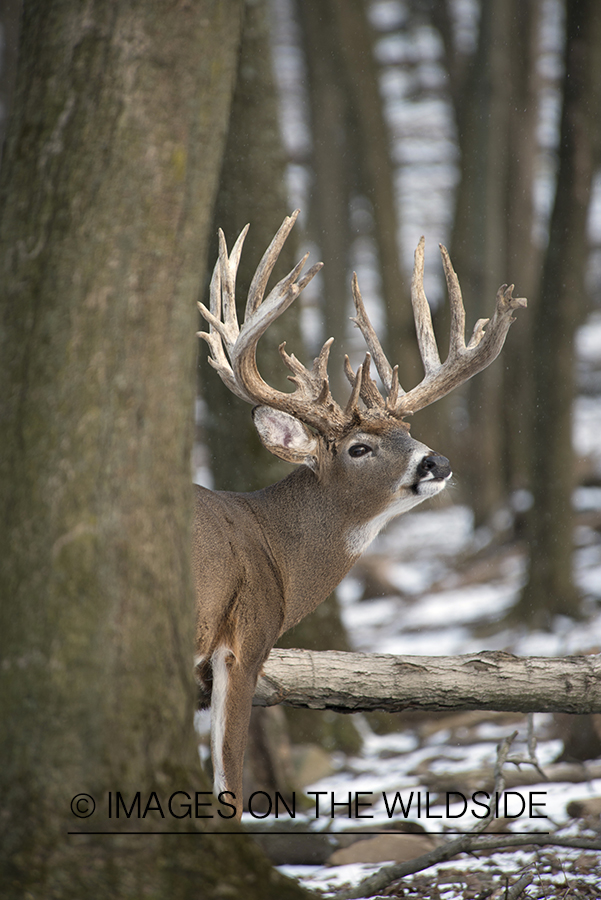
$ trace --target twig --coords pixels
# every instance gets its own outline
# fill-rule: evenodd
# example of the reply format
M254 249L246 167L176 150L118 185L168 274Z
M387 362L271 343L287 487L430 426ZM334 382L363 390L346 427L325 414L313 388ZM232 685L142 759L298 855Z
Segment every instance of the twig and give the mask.
M547 776L540 765L536 756L536 749L537 743L533 725L534 713L529 713L527 717L527 735L528 757L520 756L508 757L507 762L513 764L519 769L520 765L528 765L532 766L544 782L549 780Z
M492 803L486 816L479 821L469 833L419 857L411 862L424 864L414 871L429 867L442 859L452 858L446 855L439 858L440 852L451 851L451 856L456 855L466 849L463 845L480 833L497 818L493 812ZM518 733L514 731L512 735L504 739L497 747L497 754L494 769L494 789L496 796L500 796L505 788L505 783L503 771L511 746ZM390 881L403 876L395 876L391 879L390 875L396 867L387 867L364 881L354 890L361 890L363 885L371 894L387 885ZM380 876L389 873L385 882L381 883ZM360 897L365 895L361 893L356 895ZM352 892L349 897L355 896ZM373 883L377 881L377 886Z
M531 884L535 877L534 872L528 872L523 875L505 893L504 900L516 900L525 889L527 887Z
M505 781L503 773L503 768L506 762L510 748L519 731L514 731L512 735L504 739L497 747L497 756L494 769L494 789L495 795L499 797L505 789ZM487 815L478 822L471 831L472 834L479 834L490 824L497 818L493 813L493 807L491 803Z

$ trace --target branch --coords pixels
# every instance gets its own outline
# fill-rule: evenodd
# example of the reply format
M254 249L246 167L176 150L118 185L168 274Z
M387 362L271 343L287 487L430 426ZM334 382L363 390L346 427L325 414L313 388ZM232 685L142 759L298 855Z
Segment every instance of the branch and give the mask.
M489 651L455 657L428 657L274 649L266 662L255 693L254 705L269 706L281 703L296 707L352 712L379 710L394 712L410 709L431 710L488 710L522 712L565 712L579 714L601 712L601 657L597 655L558 658L518 657L503 652Z
M591 839L576 837L561 838L543 834L495 836L488 836L465 834L417 858L401 863L384 867L352 889L343 889L334 894L334 900L356 900L356 898L371 897L395 881L428 868L438 863L447 861L462 853L531 846L553 846L597 851L601 849L601 838Z
M507 789L537 785L547 781L552 785L562 782L575 784L592 781L601 778L601 763L587 761L586 762L556 763L546 765L543 773L531 763L529 768L520 767L506 772L504 778ZM420 785L433 792L443 792L455 790L461 784L463 792L473 792L481 789L486 790L492 788L493 779L489 768L482 768L446 773L425 772L420 775ZM528 760L521 760L522 764L529 762Z

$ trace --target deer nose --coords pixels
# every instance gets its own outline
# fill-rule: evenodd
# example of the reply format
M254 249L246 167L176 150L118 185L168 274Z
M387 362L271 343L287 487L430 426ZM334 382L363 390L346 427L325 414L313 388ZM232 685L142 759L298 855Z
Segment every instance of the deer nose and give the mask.
M418 478L446 479L451 475L451 467L448 459L441 455L433 453L424 457L421 461L418 467Z

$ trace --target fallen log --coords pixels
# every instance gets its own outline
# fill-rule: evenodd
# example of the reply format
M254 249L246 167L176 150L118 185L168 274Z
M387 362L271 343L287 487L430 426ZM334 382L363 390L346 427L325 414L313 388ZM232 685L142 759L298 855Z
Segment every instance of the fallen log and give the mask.
M601 657L597 655L555 658L541 657L518 657L501 651L486 651L454 657L425 657L341 652L273 649L266 663L258 683L253 704L260 706L285 705L350 713L378 710L397 712L409 709L436 711L461 710L485 710L523 712L565 712L577 714L601 712Z

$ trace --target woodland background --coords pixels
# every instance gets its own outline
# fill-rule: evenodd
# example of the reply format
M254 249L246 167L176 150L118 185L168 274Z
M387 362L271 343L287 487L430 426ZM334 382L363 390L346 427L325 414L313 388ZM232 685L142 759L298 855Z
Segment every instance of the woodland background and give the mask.
M4 133L0 179L2 454L0 462L3 720L3 864L7 896L75 896L93 878L97 896L129 896L151 881L157 896L191 896L199 871L208 897L225 881L257 896L301 896L300 888L279 880L243 837L204 835L200 851L157 835L126 846L112 838L68 838L68 799L82 789L100 797L115 783L134 790L202 781L189 714L193 689L186 662L193 620L187 546L193 408L198 411L194 467L217 488L252 490L283 474L279 464L257 446L247 410L226 392L201 358L198 400L194 401L196 299L204 298L219 225L231 241L251 221L240 277L241 297L260 256L285 214L301 205L302 226L281 267L290 267L306 246L326 265L316 287L262 341L260 367L270 382L286 384L274 349L282 339L305 360L329 334L337 338L330 366L334 391L342 392L342 352L361 352L348 325L350 273L355 268L390 358L399 364L404 387L420 379L407 290L413 249L421 233L427 234L427 289L440 335L447 317L435 244L447 243L462 286L470 325L490 312L498 285L510 280L530 304L510 333L501 361L454 396L416 417L413 433L453 460L458 499L503 542L520 542L528 558L527 578L509 618L525 626L552 630L557 616L578 619L587 600L573 582L574 487L600 485L598 459L582 457L571 441L574 396L599 393L598 375L578 380L574 334L601 302L600 150L601 8L592 0L369 2L358 0L261 0L193 3L53 0L2 5L1 109ZM346 648L334 598L288 645ZM290 733L323 726L289 721ZM254 760L278 758L262 745ZM259 717L255 737L260 746L266 730Z

